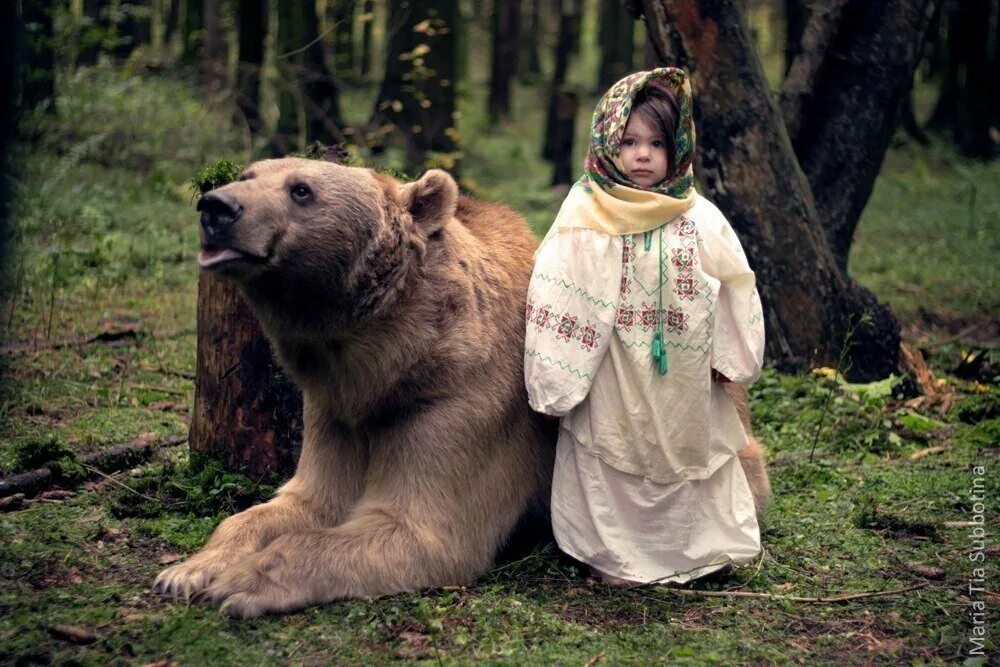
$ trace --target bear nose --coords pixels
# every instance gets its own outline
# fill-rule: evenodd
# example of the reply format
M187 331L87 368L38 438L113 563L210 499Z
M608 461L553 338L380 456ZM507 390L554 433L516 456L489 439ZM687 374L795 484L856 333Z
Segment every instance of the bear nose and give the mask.
M197 203L197 210L201 212L200 223L209 239L225 234L242 213L243 208L236 199L229 195L212 191L202 196Z

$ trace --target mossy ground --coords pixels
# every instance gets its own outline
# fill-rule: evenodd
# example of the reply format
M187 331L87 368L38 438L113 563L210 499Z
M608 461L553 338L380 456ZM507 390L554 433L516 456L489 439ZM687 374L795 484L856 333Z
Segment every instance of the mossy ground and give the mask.
M895 306L911 338L924 344L934 368L963 398L948 415L906 407L894 398L845 386L825 376L766 373L752 392L755 428L768 449L775 496L764 525L765 552L755 563L696 586L699 590L735 590L809 597L927 585L906 594L841 603L693 596L657 589L617 590L592 582L581 568L549 547L496 568L473 587L336 603L284 616L234 622L213 609L154 598L147 588L164 564L197 550L221 518L267 492L246 480L204 465L190 466L184 447L168 449L147 466L61 500L36 502L27 509L0 515L0 663L140 664L167 658L186 664L287 664L382 663L396 658L433 663L563 664L732 663L944 663L969 656L971 563L974 466L985 466L987 515L996 521L1000 461L995 319L1000 311L995 264L1000 218L999 167L962 161L943 150L901 146L892 150L862 223L851 266L854 275ZM197 228L186 181L206 162L223 157L246 162L248 154L224 113L192 95L190 85L170 77L130 77L117 72L87 70L60 84L64 93L56 118L38 121L42 139L20 161L16 226L18 247L9 264L9 298L1 305L0 472L14 471L27 453L55 443L78 452L99 449L150 431L166 435L185 434L193 390ZM487 130L484 119L467 111L460 128L467 140L462 176L481 196L512 205L540 232L551 220L561 198L547 187L549 170L538 158L541 105L538 93L524 87L516 93L515 123ZM88 628L96 640L81 646L52 635L51 627L63 623ZM994 655L1000 597L985 596ZM348 117L371 108L362 92L347 96ZM997 539L991 533L987 578L995 592ZM481 109L480 92L469 89L466 107ZM912 459L912 454L935 445L946 449Z

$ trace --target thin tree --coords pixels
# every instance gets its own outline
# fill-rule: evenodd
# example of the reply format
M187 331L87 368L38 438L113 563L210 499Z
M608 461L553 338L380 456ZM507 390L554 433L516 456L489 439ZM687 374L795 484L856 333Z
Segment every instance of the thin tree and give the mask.
M492 55L490 84L488 105L490 118L493 122L509 116L511 103L511 83L518 71L518 61L520 41L521 14L519 0L494 0L492 16Z
M328 6L327 16L332 28L332 71L338 80L350 80L354 78L355 74L354 41L354 17L356 6L355 0L333 0Z
M306 120L306 142L316 141L327 145L344 141L339 101L340 95L338 85L326 62L323 42L318 31L319 24L313 3L308 1L305 20L302 26L302 37L304 44L304 51L300 78L302 90L300 97L304 105Z
M203 24L202 0L183 0L183 19L181 27L181 61L185 66L196 67L201 63Z
M623 9L620 0L601 0L600 7L599 36L601 55L598 79L598 89L604 91L621 78L633 70L634 44L634 20L631 14Z
M203 0L202 7L202 46L200 76L202 86L207 90L212 91L220 89L225 85L225 79L227 68L227 43L222 28L222 22L223 0Z
M359 68L359 76L363 81L367 81L371 75L372 71L372 60L374 46L373 37L374 14L375 6L374 0L364 0L362 6L362 10L360 18L362 22L362 29L360 49Z
M521 46L518 61L518 75L521 83L535 83L541 78L542 72L539 44L542 32L542 22L543 18L541 14L543 3L533 0L525 0L527 7L527 12L522 5L522 15Z
M553 186L571 183L572 173L571 159L572 155L573 129L577 98L564 89L565 82L573 45L578 39L577 31L580 25L578 13L579 5L575 0L560 0L557 9L559 24L546 121L546 128L542 151L542 157L554 164Z
M668 50L691 71L695 85L700 147L696 167L705 193L727 214L739 235L758 276L768 330L768 359L780 368L799 369L815 364L835 364L845 346L850 376L865 379L883 377L898 367L899 325L891 311L850 279L837 261L823 231L827 223L859 216L888 144L887 134L899 105L899 96L914 72L919 41L926 26L930 0L889 0L883 3L852 2L844 14L852 19L828 54L834 60L849 60L871 50L879 51L880 65L861 59L873 72L863 73L843 62L827 64L832 72L817 89L817 100L806 103L805 109L825 101L824 122L804 123L799 147L817 169L823 162L811 149L822 145L837 156L840 175L827 177L832 183L807 180L790 142L779 107L772 98L750 38L738 0L704 0L695 6L680 0L644 1L640 4L653 40L664 59ZM850 204L821 208L816 201L828 202L834 188ZM857 150L850 152L829 135L837 127ZM877 86L867 76L893 79ZM863 24L866 17L884 19L869 26ZM840 90L846 99L834 102L834 90ZM869 90L866 94L847 94L855 88Z
M262 129L260 109L260 84L264 55L264 46L268 22L267 4L265 0L239 0L237 4L238 53L235 93L238 121L243 122L253 135L259 135Z
M405 144L408 164L413 168L421 168L431 156L441 166L454 168L457 148L454 125L455 103L455 78L457 71L457 49L456 36L459 19L458 0L433 1L427 0L404 0L390 4L386 28L388 43L385 73L370 124L385 133L395 133Z
M57 4L54 0L37 0L20 4L21 11L20 22L23 32L20 59L20 105L22 109L35 109L52 100L55 93L55 57L54 16Z

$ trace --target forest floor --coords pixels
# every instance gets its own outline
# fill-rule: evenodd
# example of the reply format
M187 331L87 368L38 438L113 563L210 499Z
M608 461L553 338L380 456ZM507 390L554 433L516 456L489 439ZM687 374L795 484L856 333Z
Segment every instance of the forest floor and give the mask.
M852 274L897 309L908 340L920 346L951 401L907 401L893 397L892 381L860 386L845 383L829 370L792 376L768 370L751 391L755 430L768 449L775 498L763 525L764 554L751 564L683 591L660 587L617 590L589 579L584 569L549 546L495 568L472 587L340 602L281 616L235 621L206 606L161 599L148 590L158 570L196 551L223 517L273 492L275 480L249 480L205 462L190 462L184 445L163 448L148 465L80 486L77 456L144 435L186 436L193 392L198 233L187 180L204 163L223 157L246 159L244 140L221 112L173 77L89 71L63 82L56 115L33 123L39 134L21 159L9 297L0 304L0 477L54 459L73 495L57 494L0 514L0 663L144 664L162 660L194 665L381 663L396 659L443 664L815 663L828 664L987 662L972 655L976 602L985 604L986 653L996 656L1000 489L1000 304L1000 164L963 161L944 148L900 144L891 150L862 222L851 260ZM467 142L462 177L480 196L514 206L541 233L562 199L548 187L549 168L536 157L540 143L541 95L522 87L513 122L490 129L471 109L484 106L473 90L460 129ZM974 488L983 488L987 538L977 542ZM794 599L903 589L898 593L839 602ZM348 116L363 116L369 106L362 94L347 97Z

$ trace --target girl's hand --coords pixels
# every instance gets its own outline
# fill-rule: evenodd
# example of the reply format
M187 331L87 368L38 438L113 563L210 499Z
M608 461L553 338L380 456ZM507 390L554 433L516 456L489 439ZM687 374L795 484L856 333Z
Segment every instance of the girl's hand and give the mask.
M731 383L731 380L713 368L711 371L712 380L719 383Z

